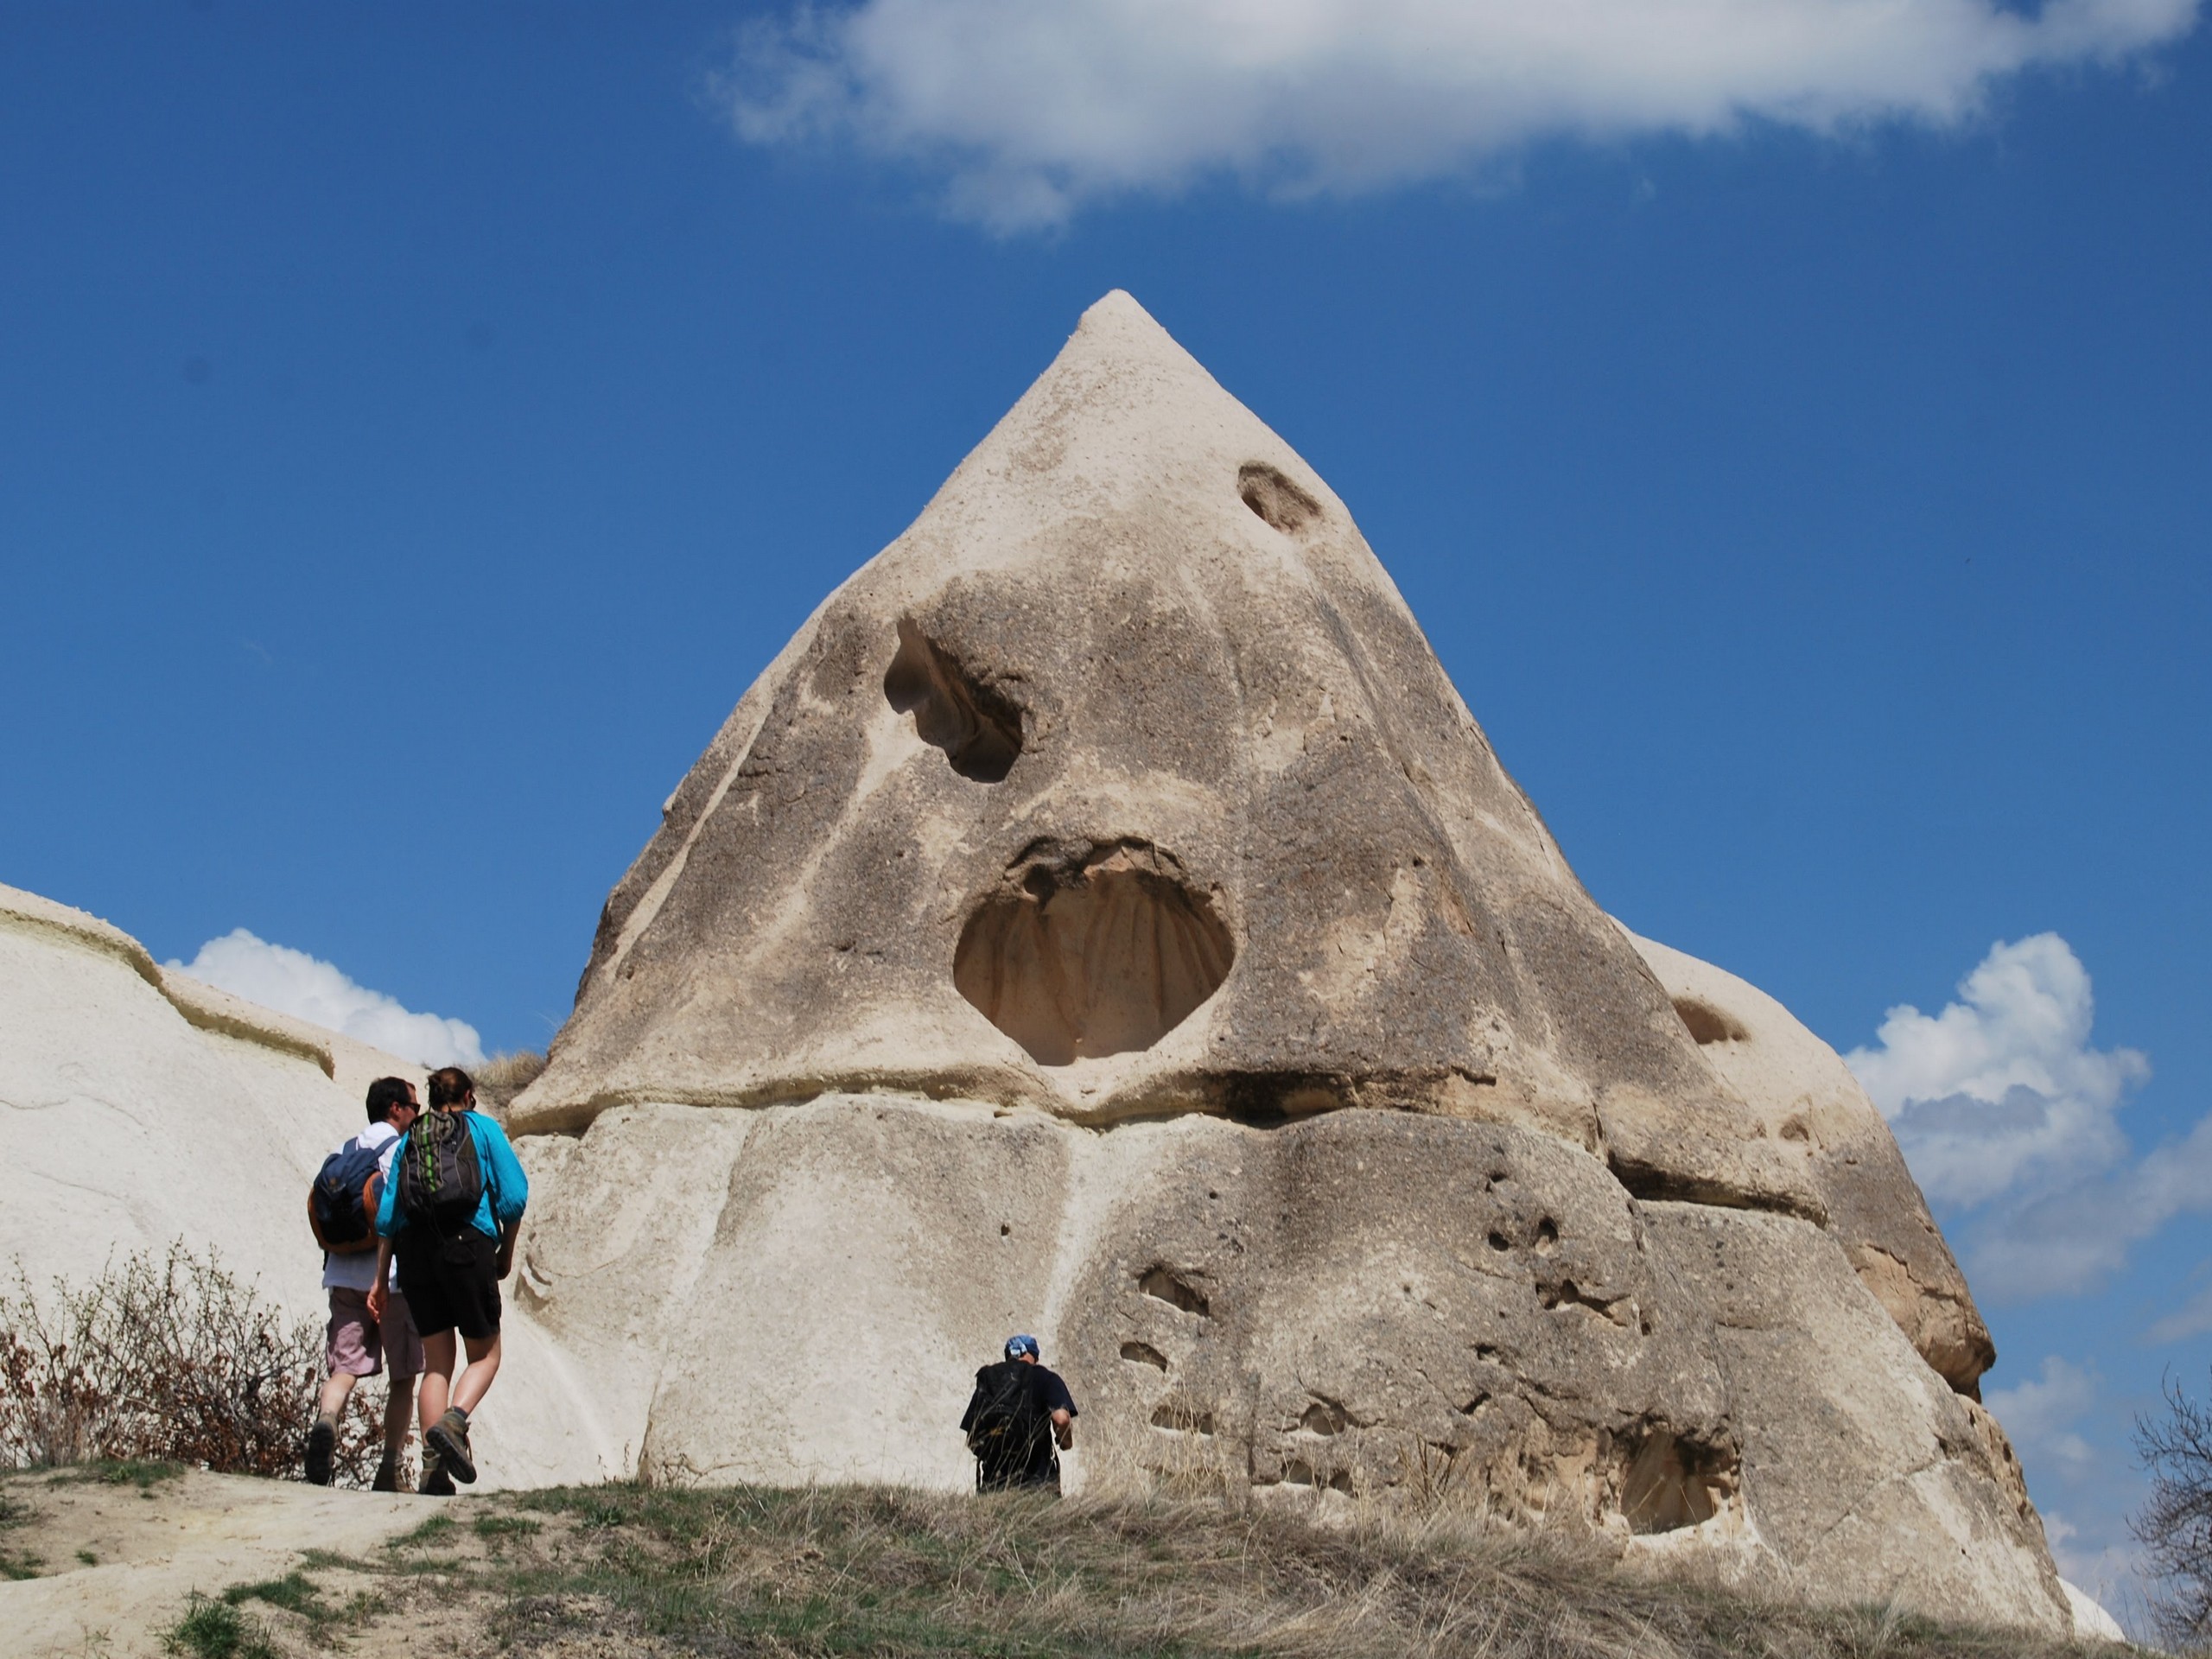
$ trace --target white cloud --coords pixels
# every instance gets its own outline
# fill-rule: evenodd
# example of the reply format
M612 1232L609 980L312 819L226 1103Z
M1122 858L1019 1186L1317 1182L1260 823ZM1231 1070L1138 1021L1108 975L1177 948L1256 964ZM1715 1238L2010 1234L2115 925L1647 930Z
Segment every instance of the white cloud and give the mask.
M781 18L744 29L732 71L717 87L741 136L763 144L829 139L937 170L954 213L1008 228L1058 222L1086 200L1133 191L1173 191L1205 175L1231 175L1278 191L1347 193L1462 173L1542 137L1721 133L1759 119L1824 132L1876 120L1952 123L1977 111L1992 81L2037 66L2119 61L2189 32L2198 0L2048 0L2034 13L2001 0L874 0L823 7L802 2Z
M2173 1311L2152 1324L2145 1333L2149 1341L2160 1344L2177 1342L2212 1331L2212 1283L2202 1287Z
M2094 1372L2054 1356L2043 1360L2040 1380L2027 1379L2009 1389L1993 1389L1984 1398L1987 1408L1999 1421L2024 1460L2037 1467L2056 1467L2070 1481L2093 1471L2098 1456L2075 1426L2096 1406L2099 1382Z
M2118 1118L2129 1090L2151 1075L2147 1058L2131 1049L2098 1050L2090 1041L2094 1007L2089 976L2063 938L2050 932L1994 947L1959 986L1960 998L1933 1016L1905 1005L1888 1010L1875 1047L1856 1049L1845 1058L1890 1122L1914 1174L1933 1203L1962 1211L1969 1277L1978 1294L1999 1303L2088 1291L2122 1267L2131 1249L2183 1213L2212 1210L2212 1118L2137 1161ZM2212 1301L2195 1327L2212 1330ZM2180 1332L2178 1312L2158 1326Z
M242 927L203 944L190 963L171 961L164 965L272 1009L316 1023L395 1054L429 1066L480 1064L485 1058L477 1030L461 1020L408 1010L391 996L359 985L336 966L294 949L265 942Z
M1973 1231L1967 1252L1973 1285L1995 1302L2018 1301L2039 1296L2076 1294L2092 1288L2124 1266L2129 1249L2182 1214L2212 1210L2212 1120L2202 1120L2183 1138L2159 1147L2136 1162L2103 1175L2056 1185L2051 1191L1993 1205ZM2179 1312L2153 1327L2179 1334Z
M1908 1005L1891 1008L1878 1033L1879 1047L1855 1049L1845 1058L1893 1127L1916 1177L1934 1200L1972 1205L2062 1173L2071 1178L2107 1169L2124 1156L2128 1146L2114 1119L2126 1090L2149 1075L2147 1058L2133 1050L2100 1051L2089 1046L2094 1006L2089 976L2063 938L2045 932L2012 944L1998 943L1958 988L1961 999L1931 1017Z

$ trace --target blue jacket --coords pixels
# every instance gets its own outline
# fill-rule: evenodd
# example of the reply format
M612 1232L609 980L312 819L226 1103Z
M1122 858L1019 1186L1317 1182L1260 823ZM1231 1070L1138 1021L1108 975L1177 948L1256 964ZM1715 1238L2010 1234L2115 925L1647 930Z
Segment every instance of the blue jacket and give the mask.
M500 1126L477 1112L466 1112L461 1117L474 1140L486 1187L472 1221L477 1230L495 1239L520 1221L528 1199L529 1180ZM397 1207L397 1162L408 1154L406 1142L411 1141L411 1128L393 1161L391 1177L384 1182L375 1228L382 1237L396 1237L408 1225L408 1217Z

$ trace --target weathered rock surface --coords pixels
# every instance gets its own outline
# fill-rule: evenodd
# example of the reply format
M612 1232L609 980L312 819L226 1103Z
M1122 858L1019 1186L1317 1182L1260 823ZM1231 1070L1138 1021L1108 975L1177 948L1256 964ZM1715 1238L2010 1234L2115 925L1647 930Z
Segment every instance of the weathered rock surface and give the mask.
M1823 1599L1899 1599L1953 1616L2063 1630L2069 1617L2037 1522L1987 1419L1923 1361L1827 1231L1797 1217L1631 1197L1593 1154L1527 1128L1354 1108L1263 1128L1199 1114L1091 1131L1040 1113L888 1096L834 1095L760 1111L650 1104L603 1113L547 1179L521 1264L527 1306L588 1377L605 1427L659 1478L768 1481L886 1478L950 1488L970 1478L957 1422L973 1369L1011 1329L1037 1331L1084 1408L1072 1474L1084 1483L1155 1479L1314 1503L1470 1504L1516 1524L1568 1523L1615 1535L1631 1550L1691 1552L1738 1579ZM820 1388L824 1353L849 1387Z
M1774 999L1732 975L1679 951L1629 935L1711 1063L1755 1113L1762 1136L1806 1148L1822 1209L1859 1276L1929 1363L1959 1390L1979 1399L1978 1378L1995 1362L1994 1347L1965 1282L1884 1119L1839 1056Z
M671 1478L969 1479L956 1421L973 1370L1012 1328L1038 1332L1084 1402L1079 1480L1198 1482L1281 1502L1474 1504L1516 1525L1567 1523L1817 1599L1878 1599L2063 1632L2071 1618L2003 1433L1967 1395L1993 1358L1986 1331L1884 1123L1830 1049L1751 986L1625 932L1597 909L1491 749L1340 500L1126 297L1096 306L1058 359L904 534L834 594L744 697L607 904L571 1020L512 1114L546 1179L523 1254L522 1299L588 1379L605 1434Z
M519 1127L569 1130L625 1101L757 1105L832 1089L892 1088L1039 1107L1082 1122L1203 1108L1253 1119L1356 1103L1538 1125L1606 1155L1637 1191L1818 1211L1804 1147L1758 1136L1755 1116L1701 1055L1636 952L1582 891L1531 805L1503 772L1380 564L1328 486L1122 294L1095 306L1056 363L951 477L913 526L835 593L748 694L669 804L664 826L610 899L572 1016L543 1076L515 1104Z
M346 1039L254 1006L157 966L136 939L87 913L14 888L0 887L0 1116L10 1169L10 1201L0 1207L0 1262L22 1262L35 1278L96 1274L111 1255L162 1249L178 1236L219 1249L230 1262L292 1305L315 1305L321 1264L305 1222L306 1187L327 1150L361 1124L367 1083L392 1066L419 1079L423 1073ZM236 1193L276 1192L291 1198L286 1205L230 1201ZM307 1243L305 1276L271 1269L301 1252Z

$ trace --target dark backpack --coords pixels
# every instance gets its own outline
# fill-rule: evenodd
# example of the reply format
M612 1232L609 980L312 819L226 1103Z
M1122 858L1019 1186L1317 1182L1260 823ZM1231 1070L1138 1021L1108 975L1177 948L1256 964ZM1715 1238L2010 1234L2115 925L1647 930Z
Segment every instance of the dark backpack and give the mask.
M1031 1366L1009 1359L979 1369L976 1382L977 1405L968 1431L968 1445L979 1464L979 1481L986 1484L1011 1479L1027 1471L1038 1443L1045 1433L1046 1418L1039 1408Z
M410 1224L421 1223L442 1233L454 1233L472 1224L485 1192L485 1181L476 1143L464 1113L435 1109L423 1113L409 1132L394 1162L397 1205Z
M333 1254L358 1254L374 1249L378 1243L367 1189L380 1170L379 1153L355 1138L326 1159L311 1185L308 1198L308 1215L312 1230L324 1251Z

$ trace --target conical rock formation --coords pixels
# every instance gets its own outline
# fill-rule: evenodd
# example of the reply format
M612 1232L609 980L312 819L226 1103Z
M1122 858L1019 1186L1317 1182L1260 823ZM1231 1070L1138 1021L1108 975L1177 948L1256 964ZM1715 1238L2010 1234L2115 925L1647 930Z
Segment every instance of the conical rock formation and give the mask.
M570 1020L512 1116L543 1192L524 1249L519 1294L588 1377L601 1421L661 1471L770 1480L855 1475L957 1484L967 1472L954 1421L970 1373L1011 1328L1037 1329L1085 1402L1083 1478L1193 1479L1307 1501L1469 1502L1527 1523L1566 1516L1638 1548L1688 1551L1809 1597L1872 1599L2060 1630L2067 1611L2008 1448L1967 1392L1992 1358L1986 1332L1882 1122L1826 1046L1749 986L1630 937L1596 907L1490 747L1340 500L1123 294L1112 295L905 534L833 594L739 704L607 905Z
M1773 1143L1709 1066L1632 949L1583 893L1533 808L1503 771L1341 501L1123 294L1095 306L1058 360L959 469L912 527L835 594L749 694L671 802L664 827L610 899L574 1014L523 1119L570 1128L618 1102L758 1104L833 1089L891 1088L1028 1105L1085 1123L1199 1109L1257 1122L1351 1104L1528 1123L1604 1153L1636 1190L1821 1212L1802 1148Z

